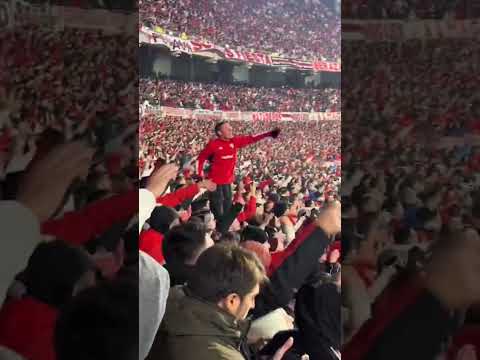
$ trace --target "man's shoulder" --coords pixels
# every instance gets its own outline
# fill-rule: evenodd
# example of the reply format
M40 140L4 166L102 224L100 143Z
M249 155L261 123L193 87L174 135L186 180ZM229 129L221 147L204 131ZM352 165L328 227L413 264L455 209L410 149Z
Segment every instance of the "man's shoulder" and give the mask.
M216 146L218 145L220 140L217 138L213 138L209 140L207 144L207 146Z

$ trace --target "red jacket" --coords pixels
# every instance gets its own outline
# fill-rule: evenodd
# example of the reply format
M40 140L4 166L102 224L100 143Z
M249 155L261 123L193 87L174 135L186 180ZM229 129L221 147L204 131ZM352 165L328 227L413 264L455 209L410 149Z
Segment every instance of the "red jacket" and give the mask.
M205 148L199 155L198 160L198 174L203 177L203 169L205 161L209 160L211 164L211 168L209 173L208 178L218 185L231 184L234 180L234 174L237 158L238 149L242 148L259 141L270 136L270 132L254 136L239 136L226 141L221 139L215 139L210 141Z
M58 315L57 309L29 297L19 300L11 300L6 302L0 311L0 345L8 348L14 351L23 357L30 360L55 360L54 343L54 333L55 325Z
M67 242L76 245L82 245L105 232L114 224L120 222L126 222L138 212L138 190L135 189L121 195L114 196L110 198L98 201L90 204L80 211L65 214L63 218L48 221L42 224L42 234L54 236Z
M418 278L406 278L398 283L390 284L376 301L373 316L366 322L362 326L349 342L343 345L342 354L345 358L355 360L366 360L370 351L382 333L401 315L403 311L416 302L422 293L423 288L422 283Z
M164 238L162 234L152 229L148 229L150 230L143 231L140 235L139 249L146 253L156 260L160 265L165 265L165 260L163 254L163 250L162 246L163 242L163 238Z
M175 207L181 204L185 201L191 199L199 193L200 189L198 184L194 184L181 188L174 192L157 198L157 203L169 207Z
M315 226L309 225L300 230L296 235L295 239L282 251L275 252L270 255L272 259L269 267L267 270L267 274L269 277L291 256L292 256L308 237L311 236L315 229Z
M241 223L242 222L247 221L252 218L256 215L256 198L255 196L251 196L248 202L245 207L243 212L242 212L237 216L237 220Z

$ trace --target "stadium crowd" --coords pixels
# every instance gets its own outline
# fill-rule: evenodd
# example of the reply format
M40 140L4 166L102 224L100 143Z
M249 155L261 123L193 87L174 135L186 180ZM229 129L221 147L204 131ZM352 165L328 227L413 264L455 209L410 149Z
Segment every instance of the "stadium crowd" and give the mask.
M267 133L274 126L278 126L280 133L279 139L259 141L241 149L237 161L237 169L233 186L234 194L231 209L221 216L214 216L207 192L214 192L217 186L209 177L208 167L204 179L199 178L198 155L214 135L215 119L184 119L147 113L143 116L140 128L140 164L142 184L148 188L151 172L174 163L169 185L171 193L157 197L150 218L140 235L140 248L167 268L171 286L187 284L182 288L172 287L165 315L148 359L189 357L194 355L200 359L249 359L262 354L273 356L289 337L294 338L293 347L284 355L284 359L300 359L303 354L309 354L311 359L338 359L340 338L340 265L338 261L341 246L336 236L340 229L340 207L337 201L340 182L340 122L251 122L229 121L235 135ZM263 272L270 284L262 287L253 304L237 316L239 335L231 341L223 339L232 329L232 324L217 320L218 313L225 314L222 310L210 308L212 301L223 308L221 296L213 297L213 288L203 290L198 287L207 284L223 284L238 275L228 275L224 267L240 271L234 260L255 253ZM314 229L320 224L328 224L324 229L328 237ZM216 259L220 253L228 253L229 261ZM180 334L191 334L189 339ZM260 347L270 340L269 346ZM245 323L247 312L251 316ZM193 311L181 311L185 307ZM251 321L250 332L247 325Z
M200 83L165 80L158 81L141 79L140 84L141 102L147 101L151 105L156 105L180 108L232 111L293 112L334 112L340 110L340 89L298 89L285 87L277 88L250 87L246 86L211 83Z
M478 8L469 7L465 1L454 1L450 0L434 1L421 1L421 2L409 0L385 0L372 2L370 1L355 1L350 0L346 1L342 1L342 17L350 19L441 19L448 15L459 19L473 17L478 13Z
M260 182L273 175L300 176L304 177L304 181L313 181L318 174L325 174L324 166L331 163L340 162L340 141L341 127L339 121L325 122L308 122L279 122L279 127L284 135L284 142L261 142L243 149L238 158L240 175L251 174L256 181ZM193 171L197 170L192 165L200 152L210 138L215 121L211 120L183 119L172 117L165 117L153 113L144 115L140 128L140 171L150 168L155 160L159 158L174 162L177 158L182 158L182 163L190 164L188 168ZM253 122L233 121L235 131L241 134L250 133L260 133L267 130L267 126L271 126L272 122ZM340 167L332 166L331 178L324 187L331 190L333 195L337 192L336 188L340 180Z
M28 25L3 31L0 35L0 62L2 66L0 85L0 226L2 233L0 283L0 358L34 360L138 358L138 227L132 220L138 213L137 161L138 157L136 75L136 37L108 34L94 30L66 29L55 31Z
M340 61L340 16L324 2L316 0L303 0L299 1L283 0L263 0L259 1L249 0L238 1L228 0L202 0L201 2L189 0L164 0L160 1L142 0L139 5L141 23L152 28L157 26L178 36L184 34L195 39L204 40L236 50L253 51L278 55L298 59L308 60L319 59L331 61Z
M349 79L349 92L344 91L342 114L342 295L345 315L343 326L344 333L343 356L354 359L440 358L453 359L475 358L480 355L479 336L478 287L469 280L478 261L480 193L478 132L480 115L480 103L474 92L476 81L471 75L478 65L469 59L479 57L479 46L470 40L431 40L426 42L380 43L346 42L343 51L347 63L345 77ZM459 59L458 53L469 54ZM403 335L394 339L400 330ZM425 285L429 295L422 291Z
M0 253L0 358L11 360L129 360L190 358L203 359L252 359L264 354L267 360L297 360L307 353L311 359L339 359L340 337L340 248L337 236L340 231L340 207L336 200L340 181L340 123L311 123L311 129L294 123L281 124L279 142L263 142L244 149L240 157L232 211L221 218L214 218L204 193L214 191L216 184L207 179L199 179L191 165L196 155L189 146L199 149L212 134L213 122L161 120L146 117L141 129L142 177L138 173L138 156L136 86L136 42L135 38L89 30L63 29L57 32L23 26L0 34L1 65L10 70L0 72L0 214L2 234ZM239 134L268 130L262 125L234 124ZM312 40L315 53L327 52L324 42ZM297 37L288 20L283 36ZM339 27L327 21L321 30L328 32ZM310 54L292 45L291 55ZM311 16L304 13L301 18L306 24Z

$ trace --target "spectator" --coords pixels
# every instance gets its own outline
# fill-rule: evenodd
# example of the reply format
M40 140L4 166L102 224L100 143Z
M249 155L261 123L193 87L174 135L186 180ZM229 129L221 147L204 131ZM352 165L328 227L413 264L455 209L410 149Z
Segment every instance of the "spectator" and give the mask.
M191 279L187 287L173 290L170 296L165 317L158 335L158 348L162 351L155 356L165 356L173 358L188 358L194 356L199 359L219 359L223 358L240 359L247 358L244 340L247 328L244 322L248 313L255 305L255 298L259 293L260 287L265 280L265 270L256 257L249 252L237 247L216 245L203 253L198 260L196 268L196 276ZM189 334L186 338L181 334ZM150 358L156 358L152 353Z
M341 107L340 89L331 88L315 89L305 88L298 89L286 87L275 88L253 87L238 85L229 85L217 83L206 83L186 82L167 80L155 81L141 78L139 87L141 99L155 105L180 108L231 111L289 112L334 112Z
M199 4L191 0L174 1L170 0L155 1L149 0L142 0L139 5L141 23L161 32L205 41L236 50L255 51L262 53L276 54L301 60L307 60L315 58L336 61L340 59L340 16L324 1L303 1L292 2L288 0L278 0L274 2L266 0L257 1L249 0L238 2L230 0L203 1ZM259 33L263 34L262 38L257 37ZM235 13L235 17L230 16Z

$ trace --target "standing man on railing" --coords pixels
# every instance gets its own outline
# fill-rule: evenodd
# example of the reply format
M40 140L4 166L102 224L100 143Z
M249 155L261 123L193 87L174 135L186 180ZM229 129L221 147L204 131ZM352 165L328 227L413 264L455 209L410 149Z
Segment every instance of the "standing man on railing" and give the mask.
M277 128L269 132L252 136L234 136L232 127L228 122L222 121L217 123L214 130L217 138L211 140L199 155L198 162L198 175L203 178L203 170L206 159L210 162L211 166L208 176L217 185L217 189L210 193L210 207L214 215L218 219L228 212L232 204L232 189L231 185L234 180L234 175L237 158L237 153L238 149L245 147L268 137L277 138L281 130Z

